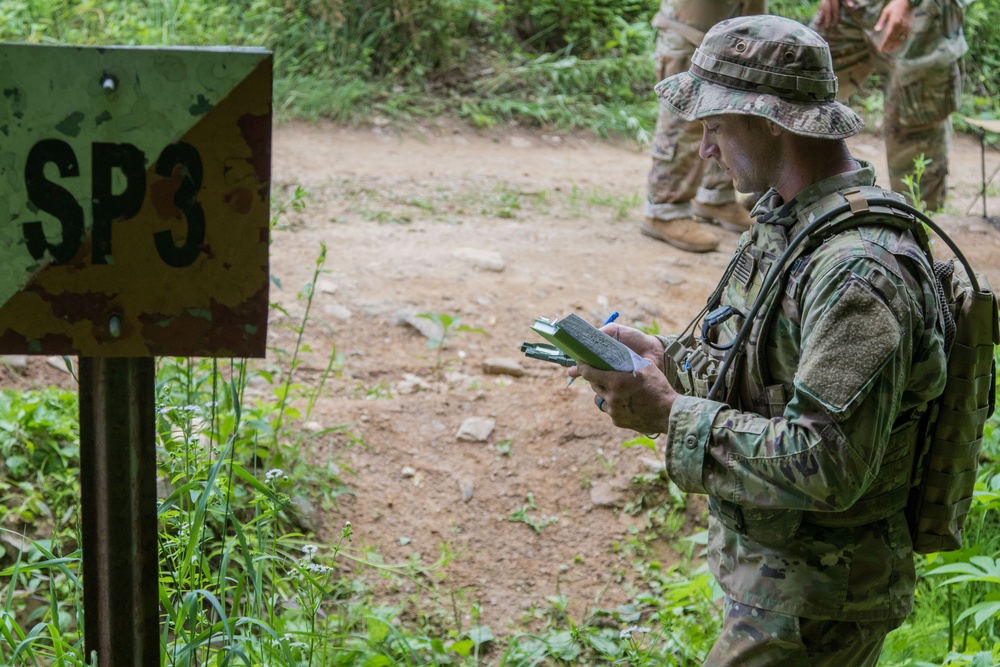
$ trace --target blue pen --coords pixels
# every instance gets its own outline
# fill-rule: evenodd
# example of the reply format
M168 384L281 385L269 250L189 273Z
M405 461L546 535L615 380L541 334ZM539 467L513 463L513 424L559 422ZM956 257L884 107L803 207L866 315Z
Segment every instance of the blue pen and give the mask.
M613 323L619 316L619 312L615 311L610 315L609 315L602 326L606 326L608 324ZM567 388L572 385L576 377L573 377L568 381Z

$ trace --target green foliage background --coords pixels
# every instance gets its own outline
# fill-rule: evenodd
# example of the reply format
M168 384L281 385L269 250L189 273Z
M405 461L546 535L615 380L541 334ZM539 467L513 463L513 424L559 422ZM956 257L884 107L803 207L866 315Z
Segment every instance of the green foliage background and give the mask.
M0 0L0 39L7 41L74 44L167 45L242 45L272 48L276 57L275 107L282 118L329 118L340 122L365 123L374 113L402 122L447 113L479 126L512 123L554 130L585 128L601 135L616 134L646 140L658 113L652 91L654 73L651 55L656 35L649 22L659 6L656 0L311 0L164 0L152 3L129 0ZM968 6L966 26L969 44L964 112L996 116L1000 61L1000 0L975 0ZM770 12L808 22L819 0L771 0Z

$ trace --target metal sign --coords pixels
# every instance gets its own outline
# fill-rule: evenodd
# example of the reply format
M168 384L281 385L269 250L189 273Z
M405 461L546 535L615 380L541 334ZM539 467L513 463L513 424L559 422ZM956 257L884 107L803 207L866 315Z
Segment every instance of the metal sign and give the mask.
M105 48L0 44L0 353L61 354L98 357L209 356L261 357L265 355L268 285L272 54L260 49L167 49Z

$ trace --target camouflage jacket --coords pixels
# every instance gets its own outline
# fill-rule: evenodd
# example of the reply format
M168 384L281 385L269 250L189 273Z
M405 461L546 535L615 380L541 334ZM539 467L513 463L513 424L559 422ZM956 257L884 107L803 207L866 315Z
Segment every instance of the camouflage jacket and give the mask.
M924 0L914 11L911 28L912 36L907 42L904 52L896 65L897 73L901 85L905 86L926 75L927 71L946 70L949 65L963 58L968 49L963 30L965 0Z
M885 470L911 465L914 441L911 416L943 391L945 362L937 296L927 260L910 233L875 224L838 233L790 265L788 282L775 297L767 326L757 333L757 354L747 354L734 371L736 379L726 403L682 395L672 407L667 441L667 472L683 491L709 494L711 507L709 563L720 585L733 599L754 606L803 617L862 621L904 617L911 610L915 577L908 527L901 508L862 525L842 525L822 519L849 510L870 489L878 485ZM862 162L860 169L812 185L787 204L772 190L756 206L757 224L741 238L738 252L752 259L749 266L731 273L722 295L722 302L744 310L754 299L768 267L809 220L809 206L829 194L875 183L872 165ZM730 341L743 320L736 316L717 328L717 343ZM739 508L738 526L719 511L720 505Z
M910 29L910 37L901 53L895 53L886 61L901 85L905 87L919 80L930 72L948 70L951 65L962 58L968 49L963 30L965 0L923 0L913 12ZM873 44L879 42L881 38L874 30L889 0L853 0L840 3L840 23L862 29ZM833 48L834 60L837 61L837 49ZM814 19L812 27L818 27Z

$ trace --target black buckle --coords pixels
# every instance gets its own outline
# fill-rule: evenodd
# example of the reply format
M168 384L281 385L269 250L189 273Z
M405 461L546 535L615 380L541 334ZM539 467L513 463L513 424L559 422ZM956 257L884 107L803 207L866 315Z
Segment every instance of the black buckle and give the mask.
M708 502L710 511L725 525L729 528L741 534L745 534L745 522L742 510L740 506L725 500L720 500L713 496L709 496Z
M710 329L726 321L735 315L740 315L742 318L742 313L732 306L727 305L716 308L706 315L703 321L701 337L703 342L714 349L719 350L729 350L735 343L735 339L726 345L718 345L714 343L709 339L708 334Z

